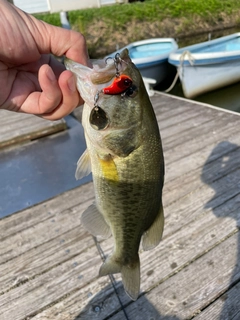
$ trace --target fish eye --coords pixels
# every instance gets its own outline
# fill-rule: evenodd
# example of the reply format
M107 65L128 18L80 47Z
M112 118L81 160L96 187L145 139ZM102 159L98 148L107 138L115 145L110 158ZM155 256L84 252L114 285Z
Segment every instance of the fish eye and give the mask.
M102 130L107 128L109 124L109 120L106 113L103 109L98 106L95 106L92 110L90 114L90 119L89 117L90 125L91 125L93 129L98 130Z
M132 81L130 79L126 79L124 80L124 84L126 87L130 87L132 85Z
M137 87L134 85L133 85L127 89L125 93L126 96L133 98L137 95L138 91Z

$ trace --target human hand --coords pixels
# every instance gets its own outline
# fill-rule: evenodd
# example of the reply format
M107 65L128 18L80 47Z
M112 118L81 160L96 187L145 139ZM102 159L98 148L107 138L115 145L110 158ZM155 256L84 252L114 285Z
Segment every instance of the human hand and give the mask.
M5 0L0 0L1 4L0 9L0 88L0 108L14 111L34 114L50 120L60 119L72 111L83 102L76 88L74 75L70 71L66 70L63 64L56 59L51 54L58 56L66 55L68 58L85 65L89 64L85 39L81 34L71 30L67 30L47 24L22 11Z

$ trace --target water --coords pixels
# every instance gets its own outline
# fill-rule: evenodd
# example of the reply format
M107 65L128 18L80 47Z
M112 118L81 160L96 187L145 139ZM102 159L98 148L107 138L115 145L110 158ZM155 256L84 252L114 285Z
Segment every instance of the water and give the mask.
M236 83L236 84L229 86L213 91L204 94L194 98L192 100L201 102L213 105L222 108L238 112L240 113L240 82ZM172 94L176 96L184 97L182 90L181 84L178 82L175 86L170 92L170 94Z
M232 85L213 91L204 94L194 98L192 100L210 104L218 107L238 112L240 113L240 82L239 82ZM213 39L218 38L222 36L229 35L233 33L240 32L240 28L230 28L232 29L223 30L216 32L201 35L188 38L183 38L178 40L178 44L179 48L201 42L206 41L209 39ZM184 97L181 86L179 81L175 86L169 93L177 96Z
M230 28L216 31L212 32L209 32L197 35L186 37L184 37L177 39L176 40L178 44L179 48L202 42L214 39L225 36L235 33L240 32L240 27L233 27L235 28Z

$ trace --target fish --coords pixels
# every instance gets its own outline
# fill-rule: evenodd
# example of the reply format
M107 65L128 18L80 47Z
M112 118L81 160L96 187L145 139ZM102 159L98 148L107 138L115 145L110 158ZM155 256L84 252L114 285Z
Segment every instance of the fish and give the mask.
M141 244L144 250L151 250L158 245L162 237L164 226L164 217L162 201L162 192L164 181L164 161L161 138L155 114L140 73L129 57L128 49L124 49L113 58L92 61L93 67L89 68L70 60L65 61L66 68L75 74L78 91L85 102L82 115L82 120L87 148L77 163L76 178L80 179L92 172L95 196L95 201L82 213L81 222L85 228L95 237L106 239L112 235L114 242L113 250L100 267L99 276L121 273L122 281L125 291L132 300L136 300L140 292L140 269L139 248ZM128 79L124 86L121 79ZM105 88L110 88L110 92L104 93ZM114 92L117 85L118 92Z

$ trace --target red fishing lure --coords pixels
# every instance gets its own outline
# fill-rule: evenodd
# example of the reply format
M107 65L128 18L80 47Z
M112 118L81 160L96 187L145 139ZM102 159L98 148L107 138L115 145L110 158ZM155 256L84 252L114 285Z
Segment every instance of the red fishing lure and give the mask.
M129 88L131 87L132 83L132 79L126 75L123 75L125 74L119 76L114 79L111 85L101 90L105 94L111 95L115 95L120 94L124 92Z

